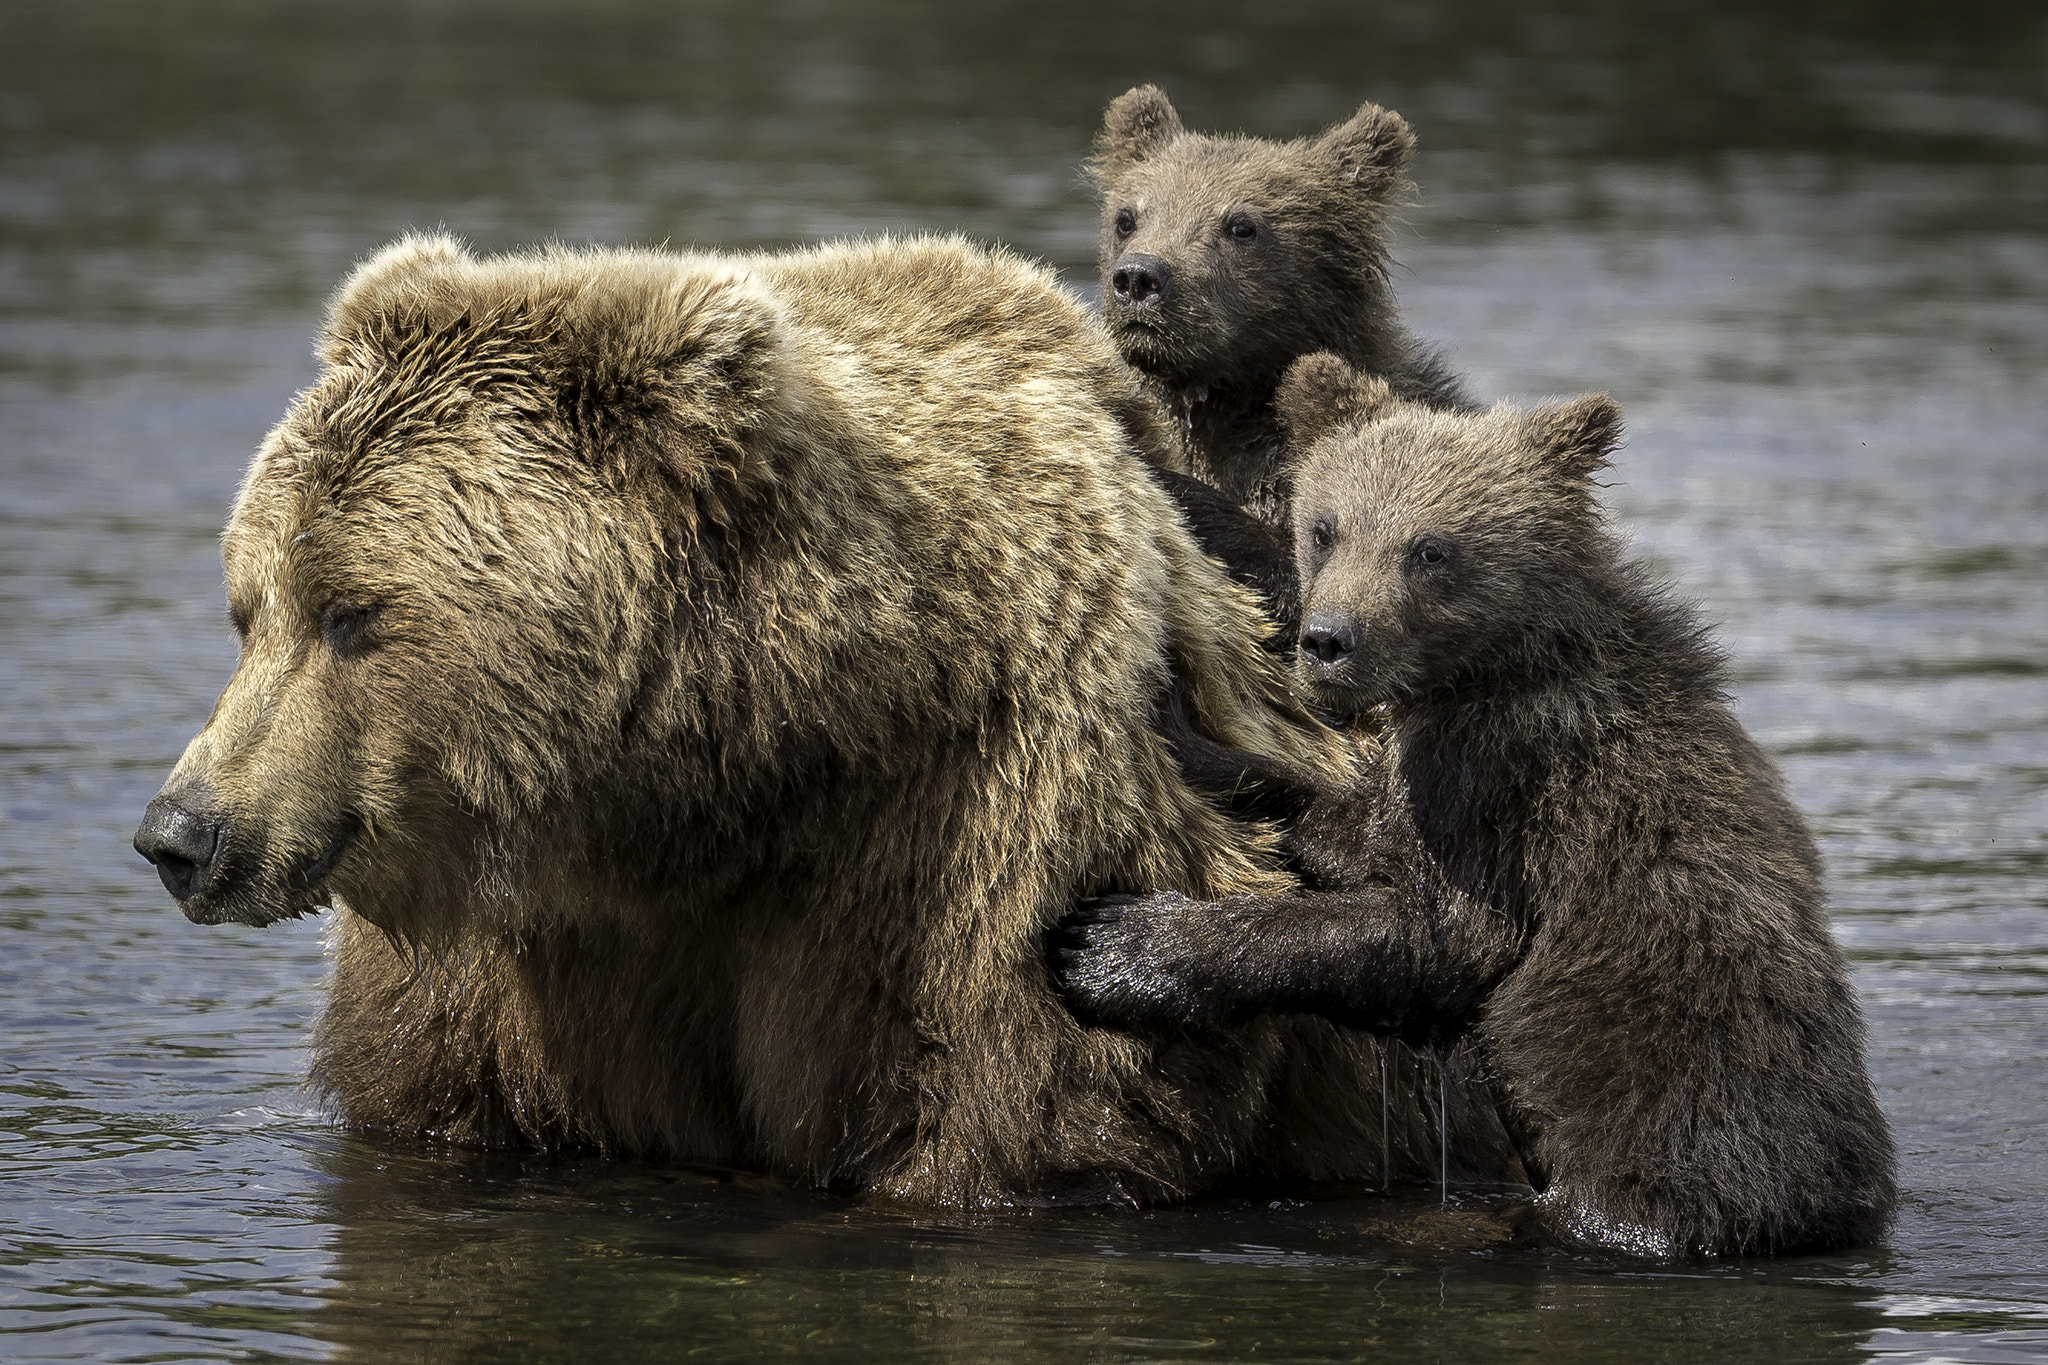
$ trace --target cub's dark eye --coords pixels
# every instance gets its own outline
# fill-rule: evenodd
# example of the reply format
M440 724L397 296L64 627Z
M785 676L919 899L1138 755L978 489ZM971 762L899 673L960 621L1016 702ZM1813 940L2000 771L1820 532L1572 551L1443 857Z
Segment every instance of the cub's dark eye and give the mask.
M1119 237L1129 236L1136 228L1136 216L1132 210L1125 208L1118 211L1114 220L1114 230Z
M1242 217L1232 217L1226 224L1226 230L1236 239L1247 241L1256 237L1258 232L1257 226L1249 219Z
M1413 552L1415 560L1425 565L1438 566L1448 562L1450 555L1448 547L1443 543L1433 538L1424 538L1416 543Z
M1311 543L1317 550L1327 550L1333 545L1335 536L1334 527L1328 519L1318 519L1313 523L1310 534Z
M372 645L373 626L381 609L377 604L336 602L330 604L321 611L319 624L322 643L337 656L348 658L360 656Z

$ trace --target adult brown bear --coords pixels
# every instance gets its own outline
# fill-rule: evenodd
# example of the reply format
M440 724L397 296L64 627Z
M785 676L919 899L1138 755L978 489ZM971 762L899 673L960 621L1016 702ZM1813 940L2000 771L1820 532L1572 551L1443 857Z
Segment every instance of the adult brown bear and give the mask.
M1080 1028L1049 990L1038 936L1067 905L1111 887L1164 886L1200 896L1287 891L1262 826L1233 821L1186 784L1152 725L1169 675L1192 690L1198 727L1214 741L1309 765L1343 762L1257 648L1255 604L1202 557L1141 459L1163 439L1101 330L1038 268L950 240L873 243L754 258L567 248L479 259L444 237L403 240L362 267L336 297L319 347L323 369L257 453L223 538L228 598L243 647L235 676L146 816L136 841L193 921L262 924L332 905L337 959L312 1077L355 1126L464 1141L565 1145L766 1167L796 1179L945 1205L1040 1197L1168 1199L1248 1169L1373 1178L1381 1167L1377 1063L1372 1045L1317 1021L1144 1036Z

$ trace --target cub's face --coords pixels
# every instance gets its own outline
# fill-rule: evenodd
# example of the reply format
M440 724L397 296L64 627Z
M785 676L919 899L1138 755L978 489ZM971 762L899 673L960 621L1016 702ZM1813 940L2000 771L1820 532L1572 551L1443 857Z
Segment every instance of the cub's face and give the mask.
M1297 673L1326 708L1346 715L1415 696L1457 676L1470 659L1491 649L1521 613L1530 567L1519 550L1512 501L1483 479L1466 477L1459 464L1468 453L1427 420L1397 419L1321 443L1297 474L1294 526L1304 614Z
M1104 319L1128 361L1176 388L1195 388L1253 376L1269 379L1301 352L1343 346L1350 332L1371 323L1358 317L1367 283L1385 268L1381 230L1387 210L1402 190L1412 139L1399 115L1372 105L1315 139L1285 142L1188 134L1162 92L1141 86L1111 103L1090 169L1103 192L1100 260Z
M1381 380L1361 381L1331 356L1298 363L1282 388L1283 409L1297 434L1324 424L1297 470L1293 520L1304 611L1297 675L1329 710L1352 715L1386 703L1404 704L1436 691L1481 689L1540 670L1597 607L1594 583L1613 551L1591 495L1590 475L1618 439L1620 413L1603 395L1527 412L1501 405L1485 413L1445 413L1390 399ZM1338 392L1315 391L1316 378L1336 384Z
M1324 260L1333 253L1328 233L1316 224L1299 182L1306 171L1258 144L1185 137L1159 156L1135 166L1106 189L1102 227L1101 265L1104 318L1125 357L1139 368L1177 387L1213 382L1237 365L1271 369L1300 351L1323 303L1304 299L1310 292L1356 296L1356 282L1346 278L1348 262Z

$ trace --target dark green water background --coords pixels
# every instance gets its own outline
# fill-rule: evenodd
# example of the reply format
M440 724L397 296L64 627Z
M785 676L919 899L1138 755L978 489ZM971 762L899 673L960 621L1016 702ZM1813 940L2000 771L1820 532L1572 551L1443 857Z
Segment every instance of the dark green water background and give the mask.
M2048 19L2038 4L1504 3L788 3L263 3L0 0L0 1357L126 1360L317 1358L492 1360L905 1356L968 1360L2048 1360L2048 837ZM921 1219L692 1171L394 1152L337 1132L296 1089L323 970L318 926L195 929L126 846L136 818L233 666L213 541L242 463L312 368L307 342L327 291L352 262L407 227L444 225L487 247L558 238L750 247L885 230L954 228L1047 258L1091 286L1094 210L1075 173L1106 100L1141 79L1165 84L1193 126L1292 135L1375 99L1403 110L1424 140L1396 283L1417 330L1446 342L1482 396L1613 391L1632 422L1610 497L1641 542L1724 622L1748 723L1782 762L1830 858L1836 920L1872 1022L1872 1071L1901 1143L1906 1200L1887 1243L1841 1255L1653 1273L1591 1260L1401 1244L1384 1220L1433 1211L1434 1196Z

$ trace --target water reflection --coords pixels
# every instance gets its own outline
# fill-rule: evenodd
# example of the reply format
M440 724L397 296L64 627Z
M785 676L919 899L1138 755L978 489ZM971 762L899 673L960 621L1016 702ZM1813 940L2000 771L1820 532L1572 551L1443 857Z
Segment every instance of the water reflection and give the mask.
M2045 1354L2048 1059L2048 449L2048 16L2023 3L1356 3L919 6L906 0L257 2L12 0L0 46L0 1038L0 1354L63 1357L617 1354L890 1348L974 1356L1523 1355L2018 1359ZM1448 343L1481 395L1613 391L1632 430L1608 494L1640 539L1725 624L1747 723L1778 756L1829 857L1837 920L1873 1025L1872 1068L1900 1139L1908 1199L1885 1250L1655 1278L1513 1255L1438 1220L1420 1189L1399 1200L1026 1216L967 1225L905 1219L697 1173L508 1163L376 1149L328 1130L295 1089L323 966L317 926L201 931L183 923L127 844L138 813L233 667L214 539L246 455L312 370L308 342L324 294L353 261L407 227L444 224L488 247L556 237L753 246L888 229L962 229L1091 274L1095 215L1075 172L1107 98L1142 79L1164 83L1193 126L1290 135L1375 99L1403 110L1423 137L1397 285L1417 331Z
M1425 1195L1313 1205L1218 1202L1190 1212L1045 1211L966 1222L912 1218L806 1198L764 1183L699 1172L569 1166L451 1170L451 1162L353 1150L330 1159L329 1211L338 1232L338 1283L317 1330L365 1359L430 1349L435 1358L486 1361L568 1350L627 1360L655 1350L736 1358L797 1349L826 1358L863 1354L960 1359L1352 1358L1367 1352L1478 1360L1525 1347L1531 1322L1544 1323L1542 1351L1558 1358L1641 1359L1679 1353L1728 1360L1780 1360L1790 1338L1804 1360L1862 1360L1859 1343L1884 1326L1881 1314L1853 1290L1815 1287L1733 1266L1682 1274L1620 1273L1594 1262L1532 1256L1458 1240L1485 1212L1444 1214Z

